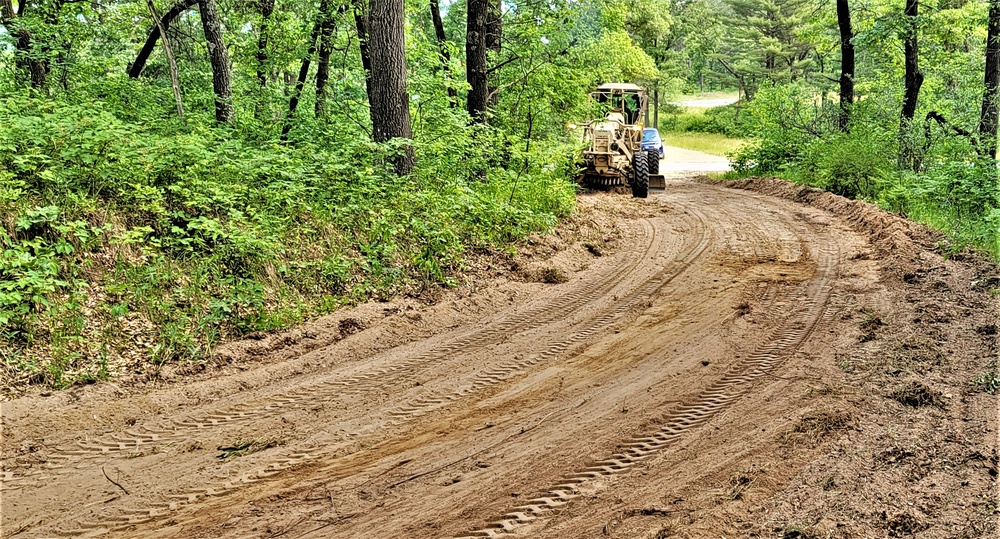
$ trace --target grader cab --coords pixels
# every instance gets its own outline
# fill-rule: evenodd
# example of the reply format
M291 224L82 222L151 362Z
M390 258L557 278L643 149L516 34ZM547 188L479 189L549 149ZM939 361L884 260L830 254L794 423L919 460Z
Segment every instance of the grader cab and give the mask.
M628 185L634 197L647 198L649 187L665 187L665 179L658 173L659 155L655 152L646 152L642 148L643 117L646 109L648 97L645 89L633 84L612 83L599 86L591 95L604 113L603 118L585 123L584 138L588 147L583 153L583 170L579 182L588 187L609 188Z

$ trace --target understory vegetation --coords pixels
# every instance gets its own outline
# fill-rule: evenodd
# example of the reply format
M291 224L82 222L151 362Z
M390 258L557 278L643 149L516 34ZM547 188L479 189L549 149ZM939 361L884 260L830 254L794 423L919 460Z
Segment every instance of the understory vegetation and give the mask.
M202 122L173 120L151 129L97 101L75 104L36 99L11 99L0 103L0 164L1 257L0 262L0 336L8 372L57 386L104 377L141 364L206 359L215 343L252 332L282 328L349 303L455 284L467 255L504 251L529 232L546 230L574 209L574 192L567 158L557 165L552 146L526 152L489 127L442 126L431 140L416 140L417 166L409 176L398 177L384 157L400 150L391 143L377 144L330 127L292 145L242 139L230 129L207 128ZM460 171L489 169L486 180L468 177ZM502 158L518 164L508 168L491 166Z

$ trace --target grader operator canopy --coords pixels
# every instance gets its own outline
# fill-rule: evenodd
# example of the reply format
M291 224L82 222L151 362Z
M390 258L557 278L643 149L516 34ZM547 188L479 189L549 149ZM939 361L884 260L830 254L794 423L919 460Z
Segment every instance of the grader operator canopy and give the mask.
M608 112L619 112L623 114L625 124L640 124L642 112L645 108L647 97L645 90L638 85L622 83L609 83L600 86L589 95L599 103L608 107Z

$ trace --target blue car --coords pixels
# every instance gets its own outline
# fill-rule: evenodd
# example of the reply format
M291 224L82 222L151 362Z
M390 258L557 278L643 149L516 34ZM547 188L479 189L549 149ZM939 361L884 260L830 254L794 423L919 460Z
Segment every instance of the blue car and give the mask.
M643 131L641 145L642 149L649 151L656 150L658 153L659 159L663 159L664 155L664 148L658 130L654 128L645 128Z

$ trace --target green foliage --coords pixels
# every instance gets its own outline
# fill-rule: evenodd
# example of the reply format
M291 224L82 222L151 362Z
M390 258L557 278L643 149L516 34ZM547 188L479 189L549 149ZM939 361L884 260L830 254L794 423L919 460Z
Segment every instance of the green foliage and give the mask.
M986 372L975 378L974 383L975 387L980 390L990 394L996 394L999 389L1000 391L1000 375L995 368L993 368Z
M537 144L525 151L525 141L494 129L441 120L414 143L418 166L409 178L396 177L386 157L402 149L398 142L379 146L362 139L340 140L317 131L294 146L244 140L225 130L206 129L197 122L151 131L106 111L103 103L76 104L24 99L2 102L0 141L0 207L4 216L0 230L0 343L7 364L56 387L134 367L125 360L159 363L200 360L221 340L255 331L282 328L342 304L455 284L469 253L502 249L532 232L546 230L575 207L571 170L553 156L566 154L565 146ZM488 182L471 172L485 169Z

